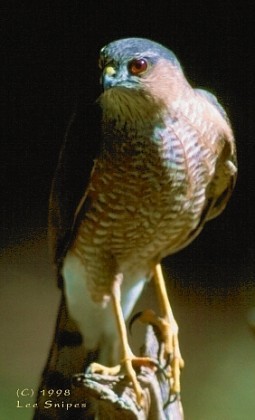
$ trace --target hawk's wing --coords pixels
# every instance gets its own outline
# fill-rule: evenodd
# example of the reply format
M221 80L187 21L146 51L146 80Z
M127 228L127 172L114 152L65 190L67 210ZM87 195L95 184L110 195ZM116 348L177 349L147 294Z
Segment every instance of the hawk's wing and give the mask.
M190 233L184 242L178 249L177 251L189 245L199 234L202 230L206 222L218 216L225 208L235 186L237 174L237 162L235 142L228 118L226 113L214 95L202 89L195 89L195 92L204 99L209 102L209 105L214 107L218 111L215 115L215 124L221 126L221 121L223 121L223 127L219 127L219 137L215 152L217 155L214 174L207 188L205 204L198 224L194 230Z
M207 91L200 89L196 89L196 92L208 100L210 104L214 106L226 123L228 128L224 133L219 144L219 151L216 163L214 175L207 189L207 210L204 215L204 221L210 220L218 216L225 208L235 186L237 174L237 160L235 142L228 117L225 111L215 96Z
M87 188L95 159L99 152L101 133L101 110L97 103L93 104L87 103L79 103L76 110L73 114L67 130L55 173L52 184L49 209L49 233L50 245L55 263L59 267L72 239L72 233L75 220L75 216L76 210Z

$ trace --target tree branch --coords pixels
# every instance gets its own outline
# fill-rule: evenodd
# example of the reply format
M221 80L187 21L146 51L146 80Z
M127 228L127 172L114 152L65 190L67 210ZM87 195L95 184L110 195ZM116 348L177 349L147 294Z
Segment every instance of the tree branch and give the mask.
M88 373L75 375L73 378L73 396L79 401L86 400L90 406L90 411L92 416L96 416L97 420L108 420L117 419L126 420L183 420L183 414L181 402L179 397L172 396L173 401L170 403L170 381L165 375L163 369L158 369L154 372L151 368L142 367L137 375L144 392L144 403L142 408L139 408L136 403L136 398L130 382L127 377L121 375L115 376ZM159 348L159 343L151 326L147 328L144 348L141 351L141 356L148 356L157 359ZM83 415L87 420L88 412Z

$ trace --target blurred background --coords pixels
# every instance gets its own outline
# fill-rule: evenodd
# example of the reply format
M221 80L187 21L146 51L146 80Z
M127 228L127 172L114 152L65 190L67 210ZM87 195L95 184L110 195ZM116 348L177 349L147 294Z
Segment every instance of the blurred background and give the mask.
M209 223L198 239L188 248L164 261L169 291L180 328L181 346L186 365L182 378L182 396L186 420L248 420L254 418L255 406L255 339L248 325L250 310L255 304L254 267L254 211L252 207L255 198L254 175L254 83L252 21L254 14L251 1L243 1L240 5L226 0L210 2L150 1L132 2L124 0L118 2L96 1L46 2L8 2L6 7L1 3L2 36L0 41L3 48L1 88L2 113L3 119L0 158L1 173L0 228L1 253L0 296L1 350L0 419L28 420L32 418L32 408L16 408L18 388L36 388L46 359L54 327L59 296L48 255L46 234L48 195L63 136L77 97L81 93L89 100L95 100L99 92L97 63L98 49L114 39L132 36L148 37L171 48L180 60L188 78L193 85L206 88L216 94L229 114L237 141L239 166L239 177L234 194L227 208L219 218ZM155 305L153 287L149 285L138 308ZM138 327L134 341L138 344L140 333Z

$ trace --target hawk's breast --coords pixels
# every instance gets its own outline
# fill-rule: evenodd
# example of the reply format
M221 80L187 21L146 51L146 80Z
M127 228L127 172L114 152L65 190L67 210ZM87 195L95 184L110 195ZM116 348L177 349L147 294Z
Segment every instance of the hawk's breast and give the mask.
M205 203L205 191L213 170L214 157L201 141L198 131L192 124L184 123L179 119L168 116L164 121L161 117L158 121L151 119L144 124L142 119L135 125L121 125L121 121L112 117L104 122L104 140L101 154L95 163L89 187L86 193L86 200L89 205L80 223L73 247L88 272L92 288L100 282L103 290L109 286L116 271L129 272L143 270L148 272L159 258L178 249L198 223ZM210 165L207 164L210 157Z

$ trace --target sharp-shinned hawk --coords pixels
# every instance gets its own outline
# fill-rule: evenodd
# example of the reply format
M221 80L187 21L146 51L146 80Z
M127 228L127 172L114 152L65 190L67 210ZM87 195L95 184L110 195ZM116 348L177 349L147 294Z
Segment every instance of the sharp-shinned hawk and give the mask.
M172 385L174 392L179 393L179 370L183 364L180 354L177 335L178 331L166 294L160 263L165 256L173 254L190 244L203 228L206 222L220 214L225 207L234 187L237 170L235 143L227 115L213 94L201 89L194 89L188 82L176 57L171 51L159 44L145 39L129 38L112 42L100 50L99 64L103 91L94 105L87 104L83 131L76 136L77 116L71 121L60 157L52 188L50 207L50 233L55 262L66 305L65 310L75 323L83 341L86 351L98 351L98 362L108 366L113 366L122 363L131 379L139 404L142 398L142 392L133 367L137 363L148 363L135 357L128 344L125 323L147 282L153 277L156 281L162 311L160 319L149 310L140 317L159 325L163 329L166 324L165 341L165 357L170 356L170 371L173 381ZM73 374L72 368L63 368L64 351L60 344L60 332L57 331L58 347L62 352L62 362L55 362L55 368L61 373L65 370ZM93 364L92 370L105 370L99 365ZM98 121L92 128L91 121ZM48 369L53 370L53 361Z

